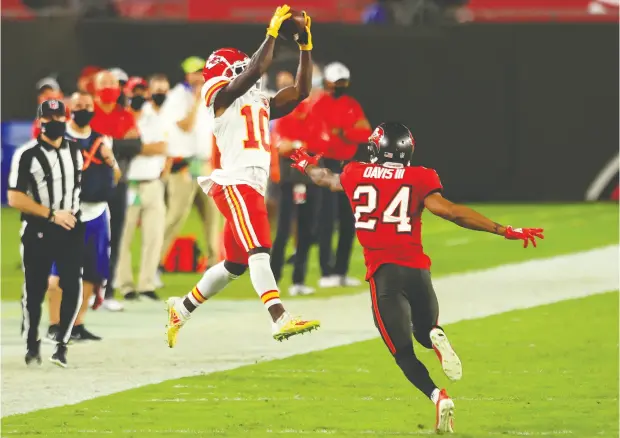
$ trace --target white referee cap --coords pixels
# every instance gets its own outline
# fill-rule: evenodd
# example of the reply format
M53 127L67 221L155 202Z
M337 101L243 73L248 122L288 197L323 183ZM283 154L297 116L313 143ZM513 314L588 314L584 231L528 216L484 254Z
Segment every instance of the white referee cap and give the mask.
M325 79L329 82L336 82L339 80L350 80L350 72L348 68L343 64L339 62L334 62L327 65L324 70L323 74Z
M126 82L130 79L129 78L126 72L120 68L117 67L109 69L110 73L112 73L119 82Z

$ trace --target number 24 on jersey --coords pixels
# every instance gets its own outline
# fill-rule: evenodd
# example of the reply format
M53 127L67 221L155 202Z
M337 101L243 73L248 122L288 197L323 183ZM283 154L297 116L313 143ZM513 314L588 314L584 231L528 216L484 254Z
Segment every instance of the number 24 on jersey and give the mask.
M379 221L386 224L395 224L397 233L408 233L412 231L411 218L409 211L409 207L411 204L412 189L408 186L402 186L396 194L390 201L380 217L376 218L370 216L377 210L379 203L378 198L379 194L376 188L371 185L360 185L355 188L353 195L353 201L362 201L363 197L367 202L356 205L354 214L356 222L354 226L358 229L375 231Z

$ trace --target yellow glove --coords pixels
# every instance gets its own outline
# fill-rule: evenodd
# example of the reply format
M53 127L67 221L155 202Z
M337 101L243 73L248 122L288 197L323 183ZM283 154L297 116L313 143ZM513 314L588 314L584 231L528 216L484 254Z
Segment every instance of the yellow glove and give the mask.
M267 35L277 38L279 30L281 26L284 21L291 17L290 8L287 4L277 8L273 16L267 29Z
M313 49L312 37L311 32L311 17L307 15L304 10L303 13L305 20L305 32L299 38L297 42L299 46L301 51L309 51Z

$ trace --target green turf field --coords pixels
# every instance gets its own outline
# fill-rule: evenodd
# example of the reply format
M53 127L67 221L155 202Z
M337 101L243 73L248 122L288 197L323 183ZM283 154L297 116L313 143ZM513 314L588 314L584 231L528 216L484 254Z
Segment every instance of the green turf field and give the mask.
M601 203L597 204L539 205L487 205L473 206L497 222L526 227L543 227L547 237L538 249L521 250L518 242L505 242L497 236L465 230L437 218L426 212L423 218L423 232L425 249L433 260L433 274L438 275L496 266L500 264L573 252L618 242L618 204ZM2 267L1 290L3 300L17 300L21 294L22 276L19 254L19 216L15 210L2 208ZM166 286L161 292L162 296L182 294L191 289L200 274L169 274L164 277ZM229 286L221 296L228 298L255 298L248 275ZM362 279L365 273L361 251L356 244L352 259L350 274ZM316 285L320 272L318 268L318 255L313 247L307 281L308 285ZM202 241L198 216L193 214L183 230L183 234L192 234ZM359 288L352 289L338 288L320 292L321 296L358 292ZM291 268L286 267L280 287L285 291L290 284ZM136 271L139 263L139 233L133 247L133 260Z
M119 436L127 437L184 436L262 437L285 436L381 437L429 434L434 422L434 406L407 383L379 339L209 375L165 382L69 406L2 418L2 436L38 437ZM464 379L452 384L445 379L432 352L417 350L439 385L445 386L455 399L457 437L507 436L594 437L618 437L618 292L604 294L450 325L446 328L464 363Z

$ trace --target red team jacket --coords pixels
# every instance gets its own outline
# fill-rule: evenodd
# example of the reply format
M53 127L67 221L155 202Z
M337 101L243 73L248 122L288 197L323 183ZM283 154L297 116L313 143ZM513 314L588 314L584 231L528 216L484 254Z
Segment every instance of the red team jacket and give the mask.
M361 106L353 97L345 95L335 99L330 93L323 93L312 105L312 111L308 121L307 130L312 134L312 138L308 139L309 150L314 153L323 153L325 157L337 160L349 160L355 155L359 143L367 142L372 132L369 128L355 128L357 122L367 119ZM333 130L340 130L340 135L335 134Z
M390 168L369 163L351 162L343 170L340 177L341 184L349 200L356 219L356 233L364 252L365 263L367 268L366 280L370 279L382 264L390 263L420 269L429 269L432 261L423 251L421 236L421 215L424 208L423 202L428 195L442 190L442 184L435 170L423 167Z
M132 129L136 127L136 124L133 116L128 110L117 104L110 113L106 113L95 103L95 113L91 123L92 130L111 137L114 139L124 139L125 135Z

